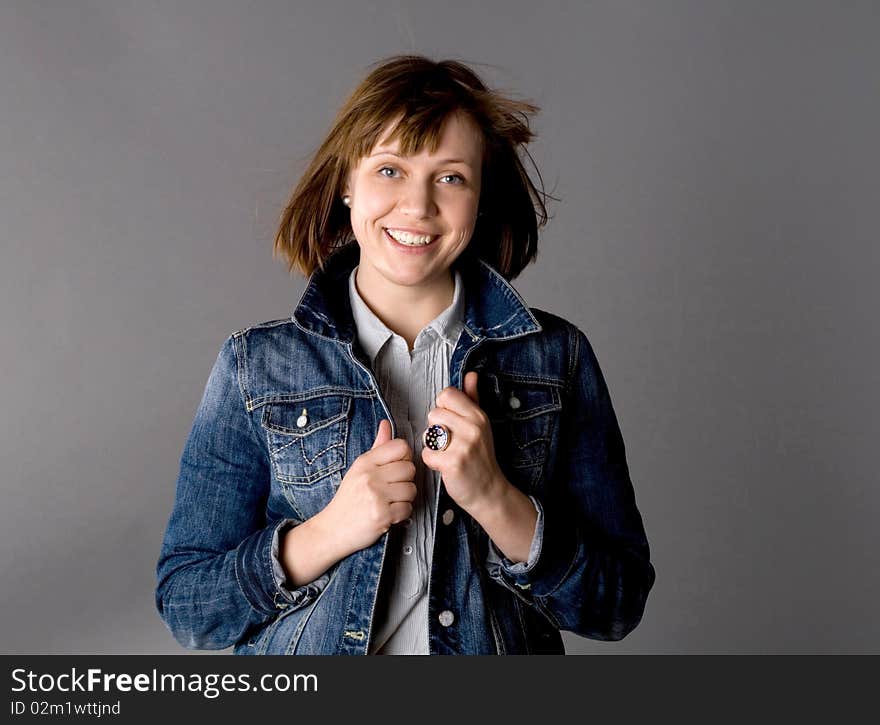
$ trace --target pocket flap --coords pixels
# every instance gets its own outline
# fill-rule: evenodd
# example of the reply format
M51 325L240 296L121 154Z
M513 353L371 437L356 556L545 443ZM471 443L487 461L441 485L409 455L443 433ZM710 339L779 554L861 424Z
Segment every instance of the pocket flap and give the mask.
M347 418L351 404L351 397L346 395L328 395L295 402L271 403L264 407L261 423L268 430L285 436L303 437L343 419Z
M482 404L485 399L484 408L491 419L520 421L527 420L546 413L562 410L560 386L550 383L540 382L533 379L496 373L489 373L489 396L479 398Z

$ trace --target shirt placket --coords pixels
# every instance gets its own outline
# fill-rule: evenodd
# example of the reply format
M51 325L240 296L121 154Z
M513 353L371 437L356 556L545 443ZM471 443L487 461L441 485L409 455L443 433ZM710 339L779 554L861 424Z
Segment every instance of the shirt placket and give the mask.
M423 463L421 454L423 448L422 433L427 425L427 413L431 406L431 398L434 391L433 368L431 364L436 354L435 333L429 328L425 328L417 338L412 356L412 380L419 380L421 384L410 386L410 416L414 426L414 444L413 449L418 478L419 513L417 523L418 527L412 544L418 565L418 590L421 594L427 586L427 573L431 555L429 548L431 537L430 525L432 520L431 505L433 498L433 478L434 472Z
M419 558L417 540L422 529L421 522L424 516L424 502L423 487L420 474L422 467L418 445L418 409L412 406L412 393L414 386L411 381L418 379L420 372L417 368L418 363L410 354L402 337L395 335L392 340L393 348L393 363L397 369L394 378L410 382L402 393L398 414L406 423L399 426L400 433L407 441L413 453L413 462L416 467L415 483L417 487L417 494L413 504L413 514L400 527L399 549L397 553L398 565L398 580L396 584L400 593L408 599L413 599L420 593L423 570ZM412 419L415 412L416 420Z

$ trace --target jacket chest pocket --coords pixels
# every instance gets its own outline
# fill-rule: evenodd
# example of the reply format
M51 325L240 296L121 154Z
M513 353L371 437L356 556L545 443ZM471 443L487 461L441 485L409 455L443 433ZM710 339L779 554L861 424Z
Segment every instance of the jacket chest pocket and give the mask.
M351 397L344 395L329 395L293 402L269 403L264 406L261 423L266 435L273 473L284 495L302 517L307 518L318 512L329 502L339 485L345 464Z
M523 376L499 373L486 373L487 390L480 392L480 401L491 422L496 457L502 470L513 483L525 491L534 492L540 487L541 477L562 406L560 387L552 383L540 381Z

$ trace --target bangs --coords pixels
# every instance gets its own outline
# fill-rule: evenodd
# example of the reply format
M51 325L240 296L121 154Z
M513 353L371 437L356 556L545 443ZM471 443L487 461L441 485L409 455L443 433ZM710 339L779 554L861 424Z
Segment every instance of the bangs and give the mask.
M447 120L457 113L468 113L460 107L451 105L439 107L426 104L419 108L398 108L393 112L369 119L364 125L363 133L359 133L355 130L356 142L347 146L350 151L345 158L348 168L354 168L362 157L368 156L379 143L388 144L398 141L398 152L404 156L415 156L425 149L430 153L435 153L439 147L444 126Z

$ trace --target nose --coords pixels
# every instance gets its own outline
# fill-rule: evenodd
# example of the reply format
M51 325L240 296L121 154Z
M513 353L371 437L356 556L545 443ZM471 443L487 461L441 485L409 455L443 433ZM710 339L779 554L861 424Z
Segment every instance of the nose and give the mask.
M422 183L414 182L407 185L403 192L399 202L399 207L402 213L415 219L422 219L429 218L437 214L437 207L433 197L433 191L431 183Z

